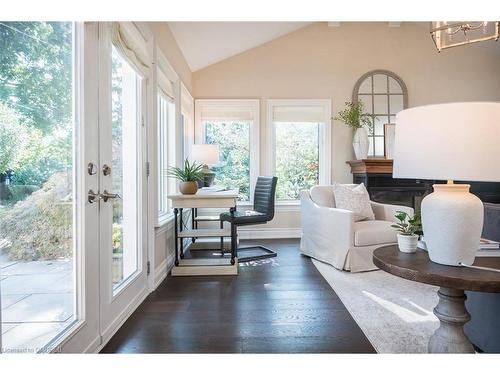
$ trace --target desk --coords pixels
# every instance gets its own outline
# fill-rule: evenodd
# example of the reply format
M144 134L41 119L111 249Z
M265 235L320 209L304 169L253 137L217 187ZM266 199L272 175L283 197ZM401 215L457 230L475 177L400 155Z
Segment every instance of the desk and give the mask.
M430 261L427 251L417 249L416 253L411 254L400 252L397 245L390 245L379 248L373 252L373 263L384 271L409 280L439 286L439 303L434 309L434 313L440 321L440 326L429 340L428 351L432 353L474 353L473 347L463 330L463 325L470 320L470 316L466 309L465 304L466 297L463 291L500 292L500 273L482 270L442 265ZM500 257L477 257L473 265L500 269Z
M238 194L238 190L217 191L219 192L199 190L195 195L172 194L167 196L171 201L174 212L175 250L175 263L172 272L172 276L205 275L236 275L238 266L236 250L236 227L233 225L228 229L221 228L217 229L196 229L194 215L192 218L193 228L190 230L183 230L183 209L187 208L192 210L192 215L199 208L229 208L231 215L235 213ZM184 249L183 242L185 238L205 238L208 237L231 237L231 257L228 263L226 258L214 259L184 259Z

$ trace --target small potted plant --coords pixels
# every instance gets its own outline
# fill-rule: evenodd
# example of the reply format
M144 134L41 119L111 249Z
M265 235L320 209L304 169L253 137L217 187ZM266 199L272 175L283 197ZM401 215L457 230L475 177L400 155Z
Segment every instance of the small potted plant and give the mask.
M355 103L351 102L345 102L346 108L338 113L338 115L334 119L342 122L354 131L353 138L353 144L356 160L366 159L368 155L369 145L368 134L366 129L368 128L371 133L373 126L373 121L372 116L364 112L364 107L363 102L360 101Z
M400 251L407 253L412 253L416 252L418 241L419 235L416 233L421 231L421 222L420 215L416 214L412 217L405 212L401 211L396 211L395 218L399 220L399 222L395 224L391 225L391 227L396 228L398 232L397 236L398 240L398 244Z
M168 177L172 177L178 179L180 182L179 187L179 191L183 194L187 194L191 195L196 193L198 189L198 181L203 179L203 167L201 164L191 163L186 158L183 168L177 167L170 167L168 170Z

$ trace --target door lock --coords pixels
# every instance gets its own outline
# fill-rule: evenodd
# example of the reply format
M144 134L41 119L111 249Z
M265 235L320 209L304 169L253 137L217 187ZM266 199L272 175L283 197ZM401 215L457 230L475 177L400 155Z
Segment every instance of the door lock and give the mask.
M97 167L95 163L89 162L87 168L88 174L91 175L95 175L97 172Z
M102 171L105 177L106 176L107 176L111 174L111 167L109 165L105 164L104 163L102 170Z

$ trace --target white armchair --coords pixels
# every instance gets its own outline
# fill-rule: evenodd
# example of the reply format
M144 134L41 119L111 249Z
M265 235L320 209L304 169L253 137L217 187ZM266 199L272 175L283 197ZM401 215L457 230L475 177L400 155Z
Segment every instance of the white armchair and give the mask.
M389 226L395 221L394 215L396 211L404 211L413 216L414 210L409 207L370 202L376 219L355 222L353 212L346 210L335 208L335 204L332 186L314 186L311 190L301 192L301 212L302 234L300 247L303 254L332 265L339 269L354 272L366 271L378 269L372 261L372 252L379 247L397 242L396 231Z

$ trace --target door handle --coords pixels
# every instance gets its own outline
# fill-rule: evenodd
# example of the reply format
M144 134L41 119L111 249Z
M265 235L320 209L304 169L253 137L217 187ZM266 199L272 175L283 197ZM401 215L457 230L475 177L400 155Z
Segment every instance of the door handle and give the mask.
M101 197L99 193L95 193L91 188L88 192L88 201L89 203L93 203L98 200L102 198Z
M105 202L106 202L110 199L114 199L119 198L117 199L122 199L122 197L118 194L110 193L106 190L105 189L101 195L100 193L100 198Z

